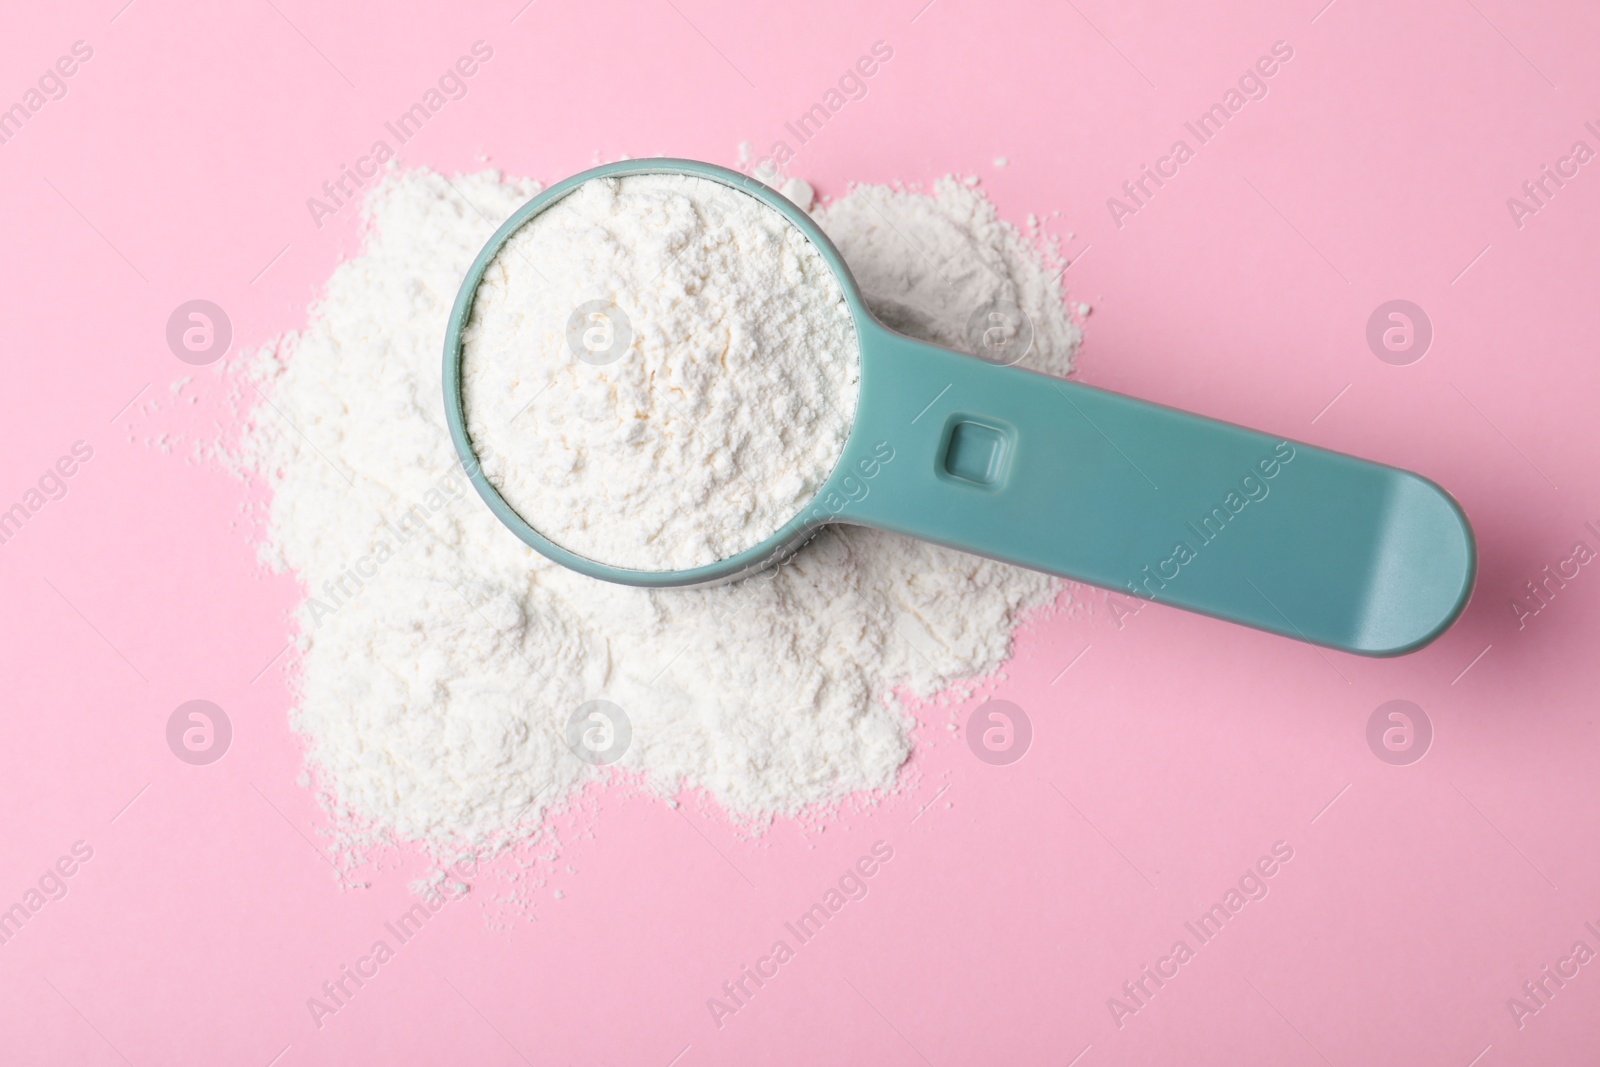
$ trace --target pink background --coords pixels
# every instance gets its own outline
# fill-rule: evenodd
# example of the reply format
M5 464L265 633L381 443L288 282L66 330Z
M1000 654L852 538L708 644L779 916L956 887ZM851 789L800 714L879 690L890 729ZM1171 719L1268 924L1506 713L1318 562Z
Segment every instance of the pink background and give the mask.
M95 454L0 553L4 605L0 908L82 839L94 855L0 952L0 1062L89 1064L618 1063L1540 1064L1591 1061L1600 1035L1600 964L1589 964L1519 1029L1505 1002L1600 922L1593 637L1600 581L1587 567L1520 630L1510 600L1600 521L1594 420L1600 168L1587 166L1519 229L1505 202L1600 120L1599 10L1584 4L1500 0L977 3L967 0L756 5L720 0L484 0L446 5L99 0L14 6L0 18L0 100L10 103L80 38L95 55L0 152L8 387L0 400L0 507L10 507L79 439ZM793 163L817 187L974 172L1010 219L1060 210L1073 299L1091 303L1082 380L1424 472L1456 493L1474 522L1483 559L1465 618L1431 648L1396 661L1361 660L1157 607L1118 621L1103 596L1025 636L999 692L1032 717L1033 748L1013 766L982 765L931 711L914 790L821 831L784 824L749 842L713 813L602 791L529 919L497 927L477 903L451 905L318 1030L304 1003L407 907L414 856L369 874L370 889L342 892L311 844L325 820L302 787L281 662L295 583L257 571L240 483L185 456L228 415L171 396L186 368L165 347L164 323L179 302L203 296L228 310L238 352L299 324L321 281L358 244L352 208L317 229L304 203L479 38L495 57L401 154L405 162L458 170L491 164L551 182L604 158L665 152L732 164L741 139L763 149L880 38L895 56ZM895 851L871 885L719 1031L705 1004L878 839ZM1145 208L1116 227L1105 202L1280 39L1295 57ZM1106 1002L1280 839L1295 855L1220 935L1119 1029ZM1363 340L1371 310L1392 297L1417 301L1434 323L1432 350L1410 367L1380 363ZM224 706L236 733L222 762L193 768L166 748L168 714L194 697ZM1436 730L1431 752L1409 767L1380 762L1364 738L1374 708L1400 697L1422 706ZM186 438L170 456L145 442L163 433Z

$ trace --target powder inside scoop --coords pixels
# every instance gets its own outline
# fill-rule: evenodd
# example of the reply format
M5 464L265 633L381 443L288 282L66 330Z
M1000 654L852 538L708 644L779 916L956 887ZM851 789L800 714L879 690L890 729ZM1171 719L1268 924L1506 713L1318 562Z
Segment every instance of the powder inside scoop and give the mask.
M853 421L859 384L859 355L854 326L839 283L815 246L794 224L755 197L710 179L666 174L593 179L542 211L510 238L483 275L463 341L462 386L469 432L491 483L530 526L562 547L600 563L640 570L683 570L729 558L768 539L809 504L839 459Z

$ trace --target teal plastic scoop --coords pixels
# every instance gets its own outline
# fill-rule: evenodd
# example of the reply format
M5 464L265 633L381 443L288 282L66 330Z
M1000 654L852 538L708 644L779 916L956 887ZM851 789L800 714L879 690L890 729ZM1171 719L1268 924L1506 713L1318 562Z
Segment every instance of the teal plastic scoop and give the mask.
M718 166L688 160L648 159L608 164L568 178L523 205L490 239L463 280L448 326L442 374L449 431L473 484L495 514L526 543L559 563L598 579L653 588L698 586L737 579L782 563L827 522L876 527L1329 647L1369 655L1403 654L1433 641L1461 614L1477 571L1474 538L1460 506L1436 484L1416 474L930 345L895 333L874 319L839 252L805 212L757 180ZM831 267L851 308L861 353L858 411L841 459L810 505L760 545L714 564L681 571L642 571L608 566L572 553L538 532L484 476L467 432L461 384L462 343L479 281L508 238L536 214L594 178L661 173L688 175L723 183L756 198L805 233Z

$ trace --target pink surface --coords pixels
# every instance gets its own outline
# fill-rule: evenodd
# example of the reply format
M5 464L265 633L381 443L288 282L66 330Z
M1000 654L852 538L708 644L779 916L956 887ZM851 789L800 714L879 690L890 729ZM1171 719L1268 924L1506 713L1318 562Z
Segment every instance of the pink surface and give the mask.
M1143 2L746 5L716 0L331 6L298 0L96 2L14 7L0 35L0 98L17 101L79 39L94 53L0 150L7 229L0 267L10 383L0 403L0 509L18 501L79 440L94 454L0 551L5 613L0 908L24 896L77 841L93 853L0 949L0 1061L8 1063L561 1063L1538 1064L1591 1062L1600 1034L1600 964L1562 963L1579 940L1600 952L1593 641L1600 582L1585 566L1520 623L1511 601L1581 542L1600 550L1594 421L1600 169L1588 163L1519 221L1506 203L1581 140L1600 150L1600 11L1581 3ZM895 56L792 164L827 194L849 183L976 172L1008 218L1060 211L1073 297L1091 303L1083 380L1424 472L1457 494L1481 539L1482 575L1465 619L1431 648L1396 661L1361 660L1156 607L1122 619L1103 599L1025 636L999 695L1031 716L1033 748L1011 766L984 765L930 712L915 790L820 832L783 824L751 843L716 816L605 791L529 920L494 928L478 903L451 904L319 1028L305 1004L406 910L414 858L371 873L369 890L341 892L311 845L324 819L302 787L280 662L295 585L257 572L237 482L145 444L158 435L215 436L221 409L173 400L169 385L191 371L166 349L165 322L178 303L204 297L227 309L237 352L291 327L355 236L352 208L316 227L305 204L478 39L494 56L402 152L405 163L562 177L603 158L664 152L730 163L741 139L765 149L879 39ZM852 902L719 1029L706 1005L878 840L894 853ZM1106 200L1158 158L1278 40L1294 52L1252 100L1134 213L1115 221ZM1431 350L1408 367L1379 361L1364 341L1368 314L1395 297L1421 304L1435 328ZM167 749L168 715L196 697L224 707L235 735L220 763L190 767ZM1420 704L1435 730L1426 759L1394 767L1368 749L1368 717L1392 698ZM1208 944L1186 929L1280 841L1294 854ZM1182 938L1195 953L1140 1006L1122 990ZM1546 966L1577 972L1534 1001L1522 987Z

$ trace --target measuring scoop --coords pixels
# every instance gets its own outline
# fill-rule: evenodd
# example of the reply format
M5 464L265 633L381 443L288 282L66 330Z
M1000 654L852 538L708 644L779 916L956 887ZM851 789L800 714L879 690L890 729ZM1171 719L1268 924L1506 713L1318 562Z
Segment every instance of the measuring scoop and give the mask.
M558 563L598 579L651 588L692 587L739 579L780 564L828 522L875 527L1352 653L1383 656L1413 651L1438 637L1462 613L1474 583L1477 553L1463 510L1442 488L1417 474L916 341L884 327L869 311L843 257L806 212L754 177L688 159L640 159L599 166L552 186L515 212L492 236L465 276L449 321L442 375L450 437L479 495L521 540ZM605 565L575 554L544 536L508 504L482 471L468 433L461 384L462 343L478 284L507 239L533 217L590 179L672 173L716 181L756 198L800 229L832 268L853 316L861 360L858 410L840 460L810 504L764 542L725 560L687 570L647 572Z

